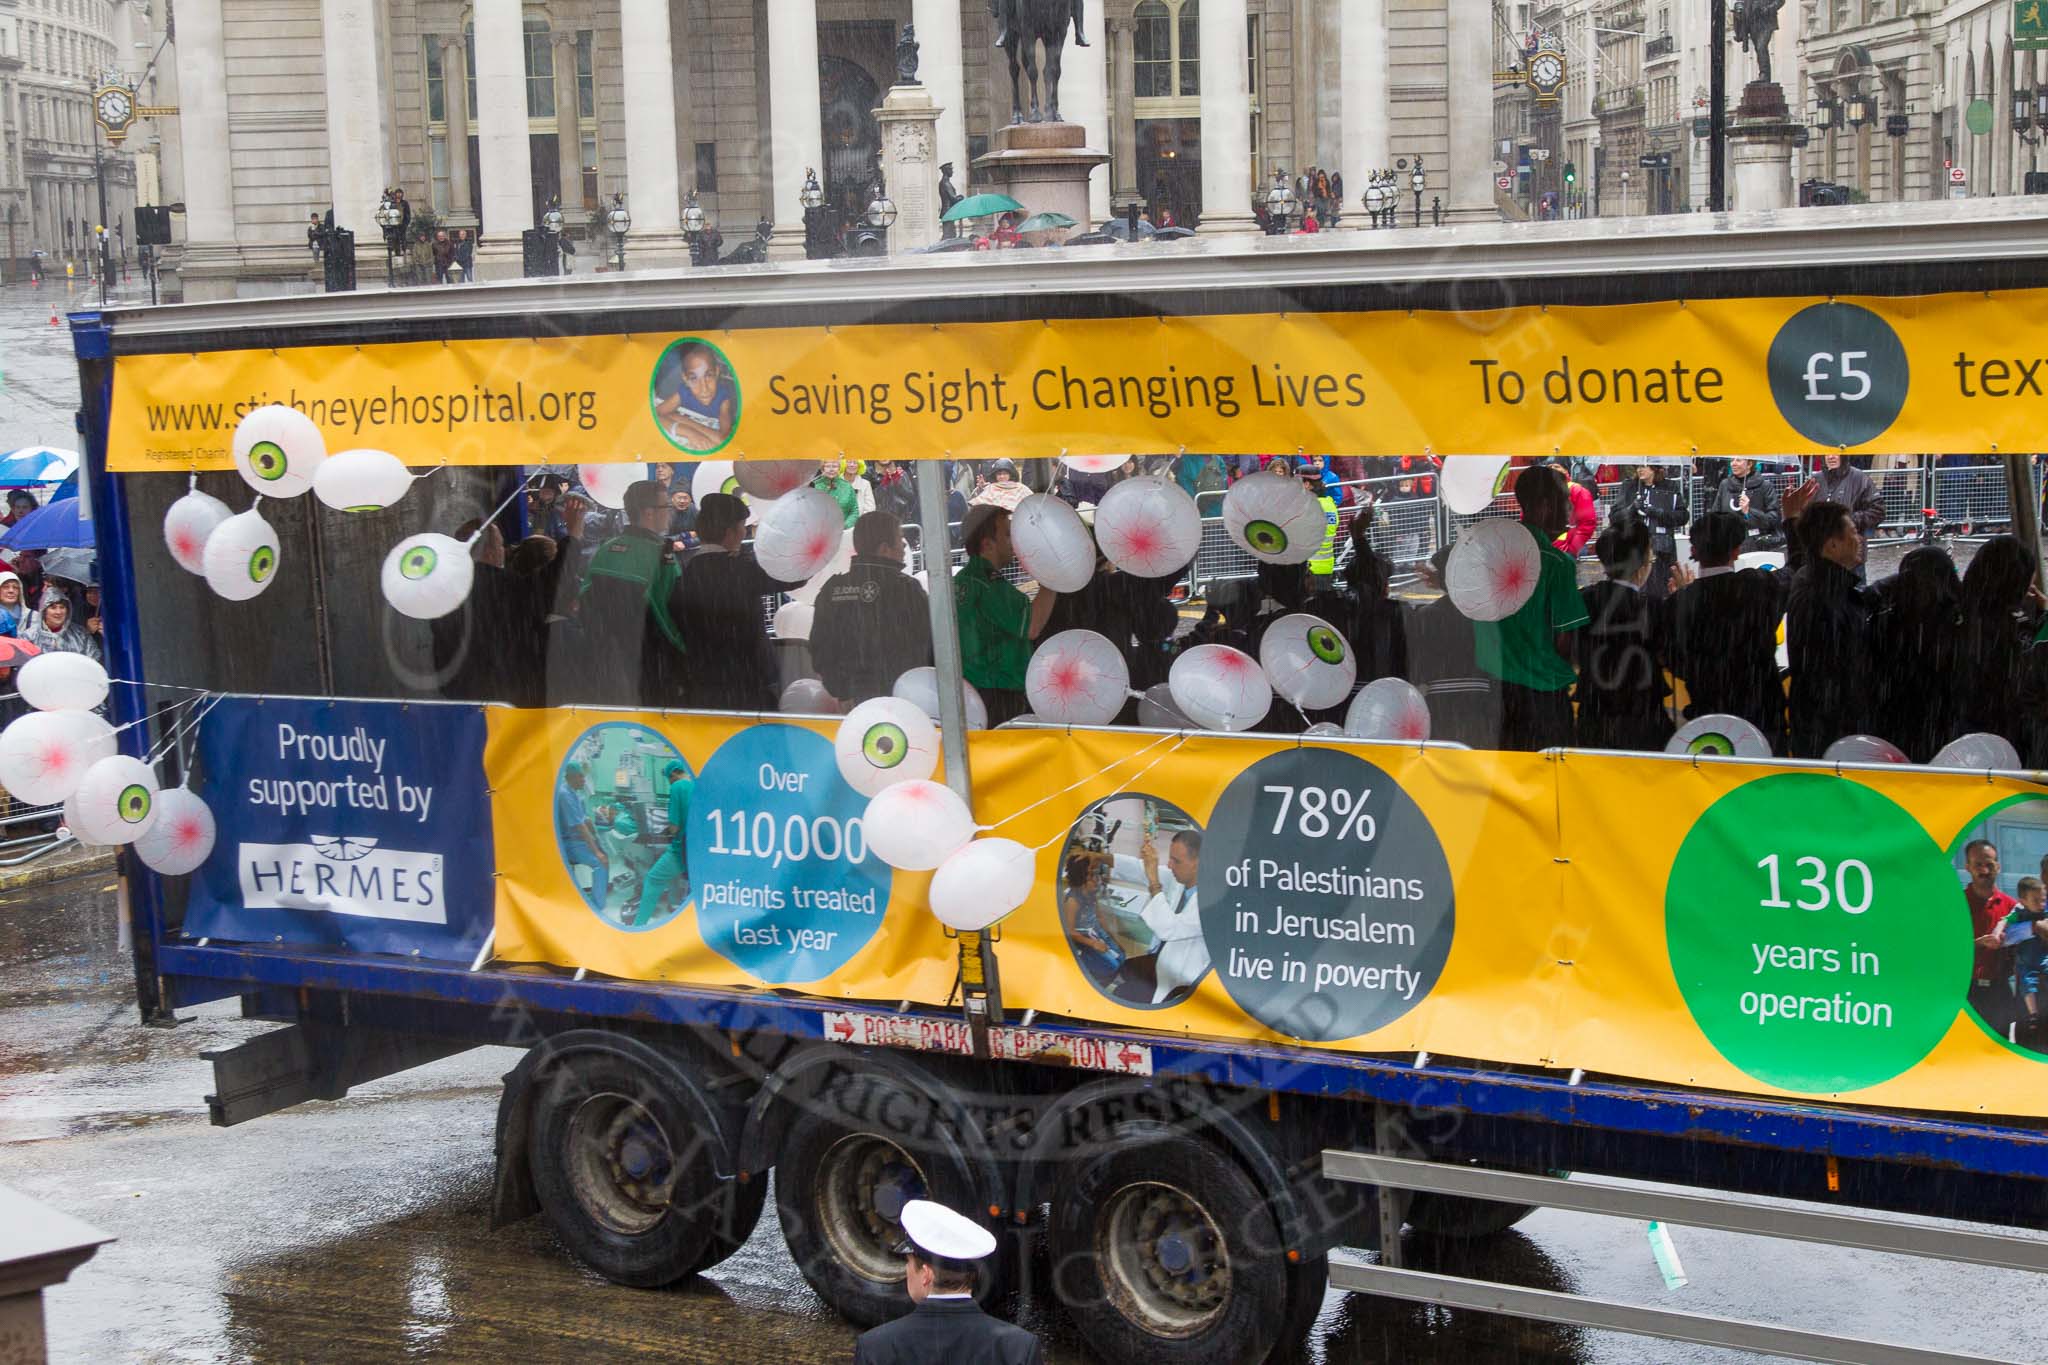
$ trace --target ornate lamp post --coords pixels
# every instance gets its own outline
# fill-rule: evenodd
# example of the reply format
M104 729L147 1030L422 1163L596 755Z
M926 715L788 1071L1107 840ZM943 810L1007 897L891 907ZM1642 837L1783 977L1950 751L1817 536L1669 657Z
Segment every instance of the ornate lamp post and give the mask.
M542 228L547 233L554 248L557 261L557 273L561 273L564 263L564 251L563 234L565 223L558 196L550 201L549 207L542 216Z
M898 217L898 208L888 195L883 181L878 173L865 214L865 221L882 236L883 254L888 254L889 230Z
M387 289L393 286L393 260L398 248L398 241L404 219L404 215L391 191L387 189L372 217L382 232L386 248L387 260Z
M616 268L623 273L625 267L625 240L631 228L631 217L624 200L623 193L615 193L606 214L607 229L614 235Z
M798 197L804 214L806 253L810 259L825 259L837 254L838 246L830 209L826 207L824 190L818 179L814 168L808 168Z
M1268 232L1273 235L1282 235L1288 230L1287 224L1294 215L1298 203L1296 195L1288 183L1285 168L1275 168L1273 186L1264 197L1268 216Z
M1419 154L1414 161L1410 177L1410 186L1414 196L1414 225L1420 228L1422 219L1422 199L1426 185L1426 180L1423 159Z
M699 203L697 190L693 185L688 194L686 206L682 218L682 226L689 248L693 266L701 266L712 263L706 259L708 241L708 232L711 225L709 216Z

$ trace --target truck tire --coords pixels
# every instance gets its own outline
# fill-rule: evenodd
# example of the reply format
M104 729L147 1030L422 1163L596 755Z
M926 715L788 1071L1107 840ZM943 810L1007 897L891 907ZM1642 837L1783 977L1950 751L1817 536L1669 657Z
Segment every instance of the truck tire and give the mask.
M723 1205L711 1225L704 1252L691 1269L699 1273L711 1269L732 1255L752 1237L764 1209L768 1182L766 1173L758 1173L748 1180L729 1182Z
M793 1123L776 1162L776 1203L787 1248L805 1279L826 1303L857 1326L874 1326L909 1311L902 1257L894 1251L904 1235L897 1215L909 1199L928 1198L970 1214L985 1203L984 1186L949 1115L929 1113L929 1101L881 1075L861 1074L840 1079L809 1101ZM986 1260L976 1298L986 1300L1004 1291L1012 1240L998 1235L998 1252ZM898 1126L876 1120L888 1108L914 1115L914 1121Z
M1405 1219L1413 1234L1429 1239L1453 1241L1478 1240L1505 1232L1535 1211L1535 1206L1516 1204L1422 1192L1412 1197Z
M704 1261L715 1218L719 1186L706 1144L722 1138L700 1127L696 1110L663 1078L623 1057L603 1054L569 1058L552 1070L537 1094L532 1120L529 1161L540 1205L569 1251L611 1281L632 1287L657 1288L687 1276Z
M1328 1259L1319 1254L1288 1265L1286 1271L1286 1309L1276 1341L1266 1359L1268 1365L1279 1365L1309 1358L1306 1351L1307 1339L1322 1306L1328 1285Z
M1053 1197L1050 1227L1054 1290L1096 1352L1109 1361L1136 1361L1151 1365L1204 1365L1263 1360L1279 1342L1289 1313L1288 1266L1262 1191L1238 1165L1203 1141L1148 1123L1072 1160Z

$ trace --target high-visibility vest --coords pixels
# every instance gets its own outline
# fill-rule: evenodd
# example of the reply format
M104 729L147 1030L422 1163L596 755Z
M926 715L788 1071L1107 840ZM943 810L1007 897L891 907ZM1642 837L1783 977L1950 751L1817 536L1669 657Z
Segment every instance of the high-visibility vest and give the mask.
M1326 576L1333 575L1335 571L1336 544L1340 525L1338 506L1334 499L1326 494L1317 500L1324 511L1326 523L1325 537L1315 556L1310 560L1309 567L1312 573Z

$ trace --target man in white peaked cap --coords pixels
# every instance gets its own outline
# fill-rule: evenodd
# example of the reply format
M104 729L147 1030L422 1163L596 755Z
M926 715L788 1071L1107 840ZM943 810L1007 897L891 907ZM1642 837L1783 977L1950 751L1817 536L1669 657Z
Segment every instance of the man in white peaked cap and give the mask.
M914 1306L912 1313L864 1333L856 1344L855 1365L921 1365L925 1362L942 1362L946 1365L1042 1365L1042 1350L1034 1334L984 1314L972 1296L977 1276L976 1263L996 1251L996 1238L989 1230L945 1206L929 1200L912 1200L904 1205L900 1220L906 1235L903 1245L906 1289Z

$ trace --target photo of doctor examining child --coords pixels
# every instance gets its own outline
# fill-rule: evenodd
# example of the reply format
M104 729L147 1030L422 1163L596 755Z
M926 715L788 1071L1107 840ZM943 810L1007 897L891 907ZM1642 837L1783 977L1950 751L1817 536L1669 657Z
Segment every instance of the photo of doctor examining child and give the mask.
M1140 1008L1166 1007L1184 1001L1211 968L1202 933L1196 892L1204 835L1194 820L1178 807L1154 797L1127 793L1098 802L1080 816L1061 852L1058 892L1062 926L1080 969L1097 989L1122 1003Z

